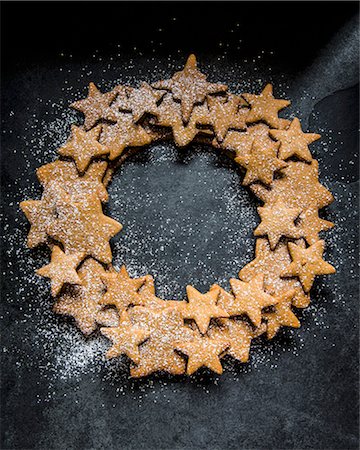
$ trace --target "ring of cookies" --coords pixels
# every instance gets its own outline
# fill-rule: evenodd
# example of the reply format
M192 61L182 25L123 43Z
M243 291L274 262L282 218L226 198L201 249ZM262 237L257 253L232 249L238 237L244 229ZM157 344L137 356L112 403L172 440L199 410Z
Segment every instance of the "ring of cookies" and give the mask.
M310 302L310 292L315 276L334 273L335 269L323 259L324 241L319 239L319 233L333 227L332 223L319 217L319 210L334 201L331 193L319 182L317 161L313 159L308 145L321 137L317 134L304 133L297 118L291 121L279 117L278 113L291 102L274 98L272 87L269 83L260 94L235 95L228 92L226 85L208 82L207 77L198 70L195 56L191 55L182 71L175 73L172 78L151 84L142 83L139 88L119 85L109 92L102 94L92 82L87 97L70 105L85 115L83 126L72 126L70 139L58 150L58 160L37 169L37 176L43 188L42 199L23 201L20 206L31 225L27 242L30 249L44 243L51 249L51 262L36 272L50 279L55 313L72 317L83 334L87 336L98 330L113 343L106 354L107 359L127 355L131 365L130 375L139 378L161 370L176 375L186 373L190 375L202 367L222 374L221 358L227 355L243 363L248 362L251 341L265 332L271 340L281 327L299 327L300 323L294 311L298 308L306 308ZM258 210L261 222L254 232L256 239L255 259L239 271L239 278L230 279L230 293L214 283L206 293L200 293L194 286L186 286L187 301L163 300L156 295L153 276L149 275L131 279L124 265L117 271L112 265L110 239L122 229L122 224L103 214L103 205L108 199L107 186L118 165L122 163L131 149L171 138L180 148L194 141L206 143L226 152L244 171L243 183L264 203Z

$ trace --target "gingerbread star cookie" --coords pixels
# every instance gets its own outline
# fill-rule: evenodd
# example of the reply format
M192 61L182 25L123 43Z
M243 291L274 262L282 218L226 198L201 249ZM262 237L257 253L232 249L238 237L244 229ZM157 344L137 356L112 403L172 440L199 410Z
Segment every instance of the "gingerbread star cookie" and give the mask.
M79 127L73 125L71 128L71 136L69 140L66 144L59 148L58 152L62 156L69 157L73 159L80 174L84 174L90 163L93 158L101 157L109 153L109 149L98 141L101 131L101 127L97 126L89 131L85 131Z
M318 161L312 160L311 164L301 162L289 161L288 166L281 170L282 177L274 180L270 190L257 183L250 186L255 195L260 198L263 202L272 204L280 199L289 207L298 207L304 209L311 207L316 207L320 209L332 203L333 199L332 195L323 185L319 183L318 170Z
M219 142L223 141L227 133L230 129L241 130L247 129L245 120L249 111L248 108L241 108L245 103L241 97L234 95L229 95L227 99L225 99L218 97L208 97L207 101L209 109L209 114L200 119L198 123L202 125L211 125L214 130L216 138Z
M185 319L193 319L198 327L201 333L205 334L208 328L211 319L222 317L228 317L227 312L217 305L217 302L219 294L219 289L213 289L205 294L202 294L191 286L187 286L186 290L187 292L188 302L182 309L182 314Z
M131 376L136 377L143 377L155 372L164 371L175 375L179 375L185 373L185 361L175 350L177 342L184 342L191 338L192 334L190 329L184 326L183 319L180 313L172 308L152 309L140 307L136 307L129 310L129 314L134 325L141 327L147 327L150 332L150 337L140 348L140 361L138 365L131 368Z
M48 234L54 239L61 242L66 252L85 252L85 254L93 257L104 263L110 263L112 259L112 254L109 242L110 238L114 236L122 229L122 225L113 219L104 215L102 209L101 203L97 196L92 195L82 202L72 202L69 198L56 207L57 217L48 225L47 230Z
M126 311L129 306L139 305L143 304L142 299L138 292L140 288L144 283L144 277L140 278L131 278L128 273L125 266L122 266L119 272L107 273L102 276L102 281L104 282L107 291L101 300L101 304L108 305L115 305L120 315L124 311Z
M140 363L140 355L138 346L151 336L149 332L146 328L140 328L136 326L133 326L127 312L123 311L120 317L119 324L117 327L113 327L101 328L101 333L112 341L112 347L107 351L106 356L109 359L120 356L124 354L136 364Z
M219 321L220 325L212 327L209 331L209 337L215 337L219 336L221 337L229 342L229 346L225 353L229 355L233 358L243 363L248 363L251 344L252 340L258 337L266 331L266 326L264 322L256 329L242 319L232 318L230 319L220 319Z
M56 182L70 197L72 201L81 201L89 195L96 194L102 202L106 202L108 199L108 194L103 181L108 165L108 163L104 161L92 162L83 176L80 175L74 163L69 161L56 160L37 169L36 174L41 184L45 187L52 182Z
M286 243L280 242L274 250L271 250L268 239L264 238L258 238L256 242L255 259L246 265L239 273L239 278L244 281L250 281L256 275L260 273L264 274L264 289L270 294L276 296L284 293L290 290L295 290L295 295L293 301L294 306L298 308L304 308L308 306L310 302L310 296L304 293L300 282L295 278L282 278L281 275L284 270L291 262L291 258ZM305 244L303 240L298 240L297 244L305 249Z
M243 315L243 314L247 315L253 324L257 327L259 327L261 323L262 313L262 309L277 303L277 299L270 295L264 291L264 274L258 274L252 278L248 283L237 279L230 279L230 283L234 296L234 300L228 303L225 301L222 306L223 306L230 316Z
M58 202L62 200L66 194L57 183L52 182L48 184L44 190L41 200L28 200L20 203L20 207L30 223L30 230L28 234L27 243L28 247L33 248L39 245L48 243L48 228L56 219L55 213Z
M75 102L70 105L73 108L83 113L85 117L84 127L87 131L94 126L101 120L116 122L117 118L115 111L110 106L117 94L117 92L113 91L103 94L98 90L95 84L91 82L89 85L88 97L84 99Z
M284 277L298 277L306 293L310 291L316 275L321 275L332 274L336 272L335 268L321 258L323 256L325 242L321 240L307 248L302 248L293 243L287 243L292 260L291 264L283 270L282 275Z
M309 245L313 244L319 240L319 232L324 231L331 229L334 225L331 221L324 220L319 217L318 210L315 206L311 206L301 212L300 216L299 227L301 230L301 234L306 240Z
M273 306L274 310L271 312L264 313L264 317L267 322L267 335L268 339L272 339L276 334L278 332L279 328L283 326L295 328L300 328L300 323L298 319L291 309L292 299L294 298L295 292L293 289L284 293L277 297L278 301L276 305Z
M118 97L114 104L114 107L124 111L131 111L135 123L139 122L146 114L157 116L158 104L167 91L158 90L153 88L147 83L143 82L138 90L130 87L128 97Z
M133 121L132 114L126 113L117 113L117 120L115 125L103 125L100 138L100 142L108 148L109 152L109 159L114 160L120 156L127 147L137 147L146 145L151 142L151 138L142 126L134 123Z
M82 284L76 270L85 255L83 252L77 252L70 254L65 254L58 246L54 246L52 251L50 264L47 265L37 270L36 273L41 276L51 279L51 292L52 296L57 296L65 283L72 284Z
M180 341L176 343L176 349L182 353L188 356L187 367L186 371L188 375L191 375L203 366L218 374L222 374L223 370L220 359L229 345L229 342L225 339L218 337L214 338L203 336L197 332L192 332L192 338L185 341Z
M251 109L247 117L247 123L252 123L262 121L266 123L273 128L281 128L282 123L278 116L278 112L290 105L290 101L286 100L275 99L273 95L273 89L271 84L267 84L264 89L259 95L251 94L242 94L243 98L249 103Z
M281 143L279 151L279 158L285 160L294 156L300 159L310 162L312 158L308 145L322 137L318 134L312 133L303 133L299 119L295 118L291 123L288 129L284 130L269 130L269 135Z
M80 286L76 286L61 295L53 307L55 313L72 317L83 334L89 335L97 329L98 324L105 326L114 327L118 326L118 315L115 309L105 308L100 302L104 293L104 286L101 277L105 272L103 266L91 258L84 261L78 272L80 280Z
M206 81L206 76L197 69L197 64L195 55L190 55L183 70L174 74L171 79L157 82L153 84L153 87L170 91L174 100L179 101L181 105L181 109L182 119L186 125L189 121L194 105L203 103L207 95L224 92L228 89L226 85L210 83Z
M274 250L282 236L289 238L297 239L301 237L302 234L300 228L295 226L295 220L299 217L301 210L300 208L290 208L286 206L282 200L278 200L272 205L257 208L261 219L261 223L254 231L254 236L262 236L267 235L270 245L271 250Z
M243 181L243 185L248 185L256 181L260 181L266 185L268 185L272 182L276 171L284 168L287 164L283 161L277 158L278 144L274 144L264 145L254 140L249 155L240 155L235 158L236 162L246 169L246 173Z

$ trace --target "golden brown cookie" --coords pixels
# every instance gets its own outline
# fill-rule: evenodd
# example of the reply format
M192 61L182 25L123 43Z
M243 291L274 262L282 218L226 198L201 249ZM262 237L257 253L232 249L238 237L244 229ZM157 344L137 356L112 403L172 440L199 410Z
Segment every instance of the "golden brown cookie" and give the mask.
M319 232L324 231L331 229L334 225L331 221L324 220L319 217L318 210L315 206L311 206L308 208L303 210L300 216L299 226L302 235L310 246L319 240Z
M229 346L229 342L225 339L219 336L212 338L207 336L203 336L198 332L192 331L192 338L184 341L178 341L175 345L177 350L184 354L188 357L186 374L191 375L203 366L218 374L222 374L223 370L220 360L221 357Z
M147 82L143 82L139 89L128 88L128 96L124 97L118 97L114 103L113 107L123 111L131 111L135 123L139 122L146 114L157 116L158 104L167 91L152 88Z
M139 345L149 338L150 334L146 328L141 328L133 326L127 312L123 311L120 317L118 327L113 327L101 328L101 333L112 341L112 347L107 352L105 357L110 358L118 357L124 354L136 364L140 363L140 355L138 347Z
M120 272L106 273L101 277L106 287L106 293L101 300L100 303L104 305L114 305L120 315L127 310L129 306L142 305L142 298L138 292L140 288L145 282L145 277L139 278L131 278L128 273L124 264L119 271Z
M79 174L74 163L70 161L57 160L53 162L40 167L36 172L38 178L41 184L45 187L52 182L56 182L70 197L72 201L80 201L89 195L96 194L102 202L106 202L108 199L108 193L102 181L108 166L108 163L104 161L92 162L83 176Z
M312 133L303 133L299 119L295 118L291 123L288 129L284 130L270 130L269 135L281 143L279 151L279 158L285 160L293 156L306 161L311 162L312 158L308 145L322 137L318 134Z
M85 131L79 127L73 125L71 128L71 137L58 151L61 156L68 157L73 159L80 174L84 174L93 158L101 157L109 153L109 149L98 141L101 131L101 126L97 126L89 131Z
M83 334L88 335L95 331L98 324L105 326L114 327L118 326L118 315L116 310L105 308L100 302L105 290L101 278L105 271L102 265L91 258L85 261L77 272L81 281L81 285L77 286L61 295L53 307L55 313L72 317Z
M51 257L51 263L37 270L36 273L41 276L51 279L51 292L52 296L57 296L65 283L79 285L81 282L76 270L86 253L81 252L77 252L69 254L65 254L58 246L53 246Z
M137 147L146 145L151 142L151 138L142 126L134 123L133 121L132 114L126 113L117 113L116 117L117 119L116 123L112 125L102 125L102 132L100 138L100 142L108 148L109 152L109 159L114 160L120 156L127 147Z
M278 112L290 105L290 101L275 99L273 95L273 89L271 84L267 84L264 89L259 95L251 94L242 94L243 98L250 104L250 111L247 117L247 123L252 123L262 121L266 123L273 128L281 128L282 123L278 116Z
M48 227L57 219L55 214L58 203L64 199L67 193L56 183L53 182L48 184L44 190L41 200L28 200L20 203L20 207L30 223L30 230L28 234L27 241L28 247L33 248L41 244L48 244Z
M117 118L114 110L110 106L117 94L117 92L113 91L103 94L98 90L94 83L89 84L88 96L87 98L74 102L69 106L83 113L85 117L84 128L88 130L95 126L99 121L103 120L112 122L116 122Z
M194 107L194 105L203 103L207 95L224 92L228 89L226 85L210 83L206 81L206 76L197 69L197 64L195 55L190 55L183 70L175 73L171 79L157 82L153 84L153 87L170 91L172 95L173 99L180 102L182 118L185 124L189 122L190 116Z
M102 209L101 203L97 196L90 196L81 202L73 202L68 198L57 205L56 209L57 217L47 227L48 234L54 239L62 243L65 252L85 252L86 255L91 256L105 263L110 263L112 259L112 255L109 240L122 229L122 225L113 219L104 215Z
M288 243L288 246L292 261L290 265L284 269L281 275L283 277L298 277L306 293L310 291L316 275L321 275L332 274L336 272L335 268L323 260L322 257L324 250L324 241L321 240L307 248L303 248L293 243Z
M263 315L267 323L267 335L268 339L272 339L276 334L281 326L296 328L300 328L300 323L298 319L291 309L292 301L296 292L294 290L290 290L285 292L277 297L278 301L273 307L273 312L267 312Z
M204 294L201 293L191 286L187 286L186 290L187 292L188 302L182 307L181 311L184 318L194 320L199 329L202 334L205 334L208 328L211 319L222 317L228 317L227 312L219 306L217 305L220 289L215 288Z
M275 172L286 167L287 164L283 161L277 158L277 154L279 145L277 144L265 145L256 141L254 141L248 155L240 155L235 157L235 161L246 169L246 173L242 183L244 185L248 185L256 181L260 181L266 185L270 185L273 180Z
M271 250L274 250L282 236L284 236L288 238L297 239L302 236L301 229L295 226L295 220L299 217L301 210L300 208L290 208L286 206L282 200L278 200L272 205L256 208L261 218L261 223L254 231L254 236L262 236L267 235L270 245Z
M261 323L262 313L262 309L277 303L277 299L270 295L264 291L264 275L260 273L256 275L247 283L237 279L230 279L230 283L234 296L232 301L225 301L222 306L227 311L230 316L245 315L250 319L254 326L259 327Z
M294 278L281 278L281 275L284 270L291 262L291 258L286 243L281 243L272 251L267 239L260 238L256 240L255 259L242 268L239 273L239 278L244 281L250 281L256 275L260 273L264 274L264 289L270 294L276 296L293 289L296 291L293 303L295 307L304 308L308 306L310 302L310 297L305 294L299 281ZM305 247L305 243L300 239L298 245Z
M175 350L176 342L183 342L191 338L191 330L184 326L183 319L180 313L172 308L153 309L137 307L130 310L129 314L134 324L140 327L147 327L150 331L150 337L140 348L140 362L136 367L132 367L130 372L132 377L143 377L158 371L164 371L175 375L179 375L185 373L185 361Z

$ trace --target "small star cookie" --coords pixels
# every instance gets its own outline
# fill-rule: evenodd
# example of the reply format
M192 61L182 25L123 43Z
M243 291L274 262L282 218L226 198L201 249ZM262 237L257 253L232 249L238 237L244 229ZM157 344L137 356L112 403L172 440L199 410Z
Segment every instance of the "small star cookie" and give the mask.
M117 91L113 91L103 94L98 90L95 84L91 82L89 85L88 97L84 99L75 102L70 105L73 108L83 113L85 117L84 127L87 131L97 124L100 120L104 120L112 122L117 122L117 117L114 110L110 106L110 105L117 95Z
M139 305L143 304L142 299L138 292L140 288L144 283L144 277L140 278L131 278L128 273L125 266L123 265L119 272L105 273L102 278L107 290L100 303L104 305L115 305L120 315L124 311L126 311L129 306Z
M205 334L208 328L211 319L222 317L228 317L227 312L220 307L216 305L219 294L219 289L213 289L205 294L202 294L191 286L187 286L186 291L187 291L188 303L181 309L182 314L185 319L193 319L198 327L201 333Z
M306 240L309 245L313 244L319 240L319 232L324 231L331 229L334 225L331 221L324 220L319 217L318 210L316 207L310 207L304 210L303 210L300 216L299 228L301 229L301 234Z
M48 234L54 239L61 242L66 252L70 253L78 251L83 252L105 263L110 263L112 259L112 254L109 242L110 238L122 230L122 225L113 219L104 215L102 209L101 203L97 196L92 195L82 202L71 202L69 198L57 206L56 211L58 217L49 224L47 228Z
M101 131L100 125L87 132L79 127L72 125L71 130L71 136L67 143L61 147L60 147L58 151L61 156L68 157L73 159L80 174L84 174L93 158L104 156L109 153L109 149L98 141Z
M296 328L300 328L300 323L298 319L291 309L292 299L294 298L295 292L293 289L284 293L277 297L278 301L276 305L274 305L274 311L265 313L264 317L267 322L267 335L268 339L272 339L276 334L281 326Z
M210 83L206 81L206 76L197 69L197 64L195 55L190 55L183 70L175 73L171 79L157 82L153 84L153 87L170 91L174 100L179 101L181 106L181 112L183 121L186 125L189 121L194 105L203 103L207 95L223 92L227 90L227 86L225 85Z
M301 209L299 208L288 208L281 199L270 206L258 207L257 209L261 218L261 223L254 231L254 236L262 236L267 235L270 245L271 250L274 250L282 236L289 238L297 239L301 237L301 230L295 226L294 222L299 216Z
M259 327L261 323L262 313L262 309L277 303L277 299L265 292L264 287L264 274L258 274L252 278L248 283L237 279L230 279L230 283L234 296L234 300L232 303L224 304L224 308L230 316L240 315L244 314L248 316L252 323L257 327Z
M270 130L269 132L270 136L281 143L279 151L279 158L285 160L293 156L306 161L311 162L312 158L308 145L322 137L318 134L312 133L303 133L299 119L295 118L291 123L288 129L284 130Z
M104 286L101 280L101 276L105 273L103 266L90 257L81 266L78 273L81 282L81 286L76 286L71 290L62 294L54 305L53 309L55 313L68 316L73 317L78 327L85 336L89 335L96 330L98 324L105 326L114 327L118 326L118 315L115 309L105 308L100 302L104 292Z
M41 276L51 279L51 293L54 297L59 294L64 284L82 284L76 270L85 255L83 252L77 252L70 254L65 254L58 246L54 246L52 251L50 264L47 265L37 270L36 273Z
M336 272L334 267L322 259L325 244L323 240L321 240L305 249L293 243L287 243L292 260L291 264L282 272L282 277L298 277L306 293L310 291L316 275L321 275L332 274Z
M267 84L264 89L259 95L251 94L242 94L242 96L249 104L251 109L247 117L247 123L252 123L262 121L266 123L273 128L280 128L282 123L278 116L278 112L290 105L290 101L286 100L275 99L273 95L273 89L271 84Z
M123 311L120 317L119 324L117 327L113 327L101 328L101 333L112 341L112 347L107 352L105 357L109 359L120 356L124 354L136 364L140 363L140 354L138 346L148 339L150 335L149 331L144 328L140 328L136 326L133 326L127 312Z
M220 360L221 356L229 346L229 342L225 339L219 337L213 338L207 336L203 336L198 333L193 332L192 340L180 341L175 344L176 349L182 353L188 356L187 367L187 374L191 375L202 367L206 367L214 372L218 374L222 374L223 370Z
M248 185L256 181L260 181L266 185L270 185L273 180L275 171L282 169L287 165L285 162L277 158L277 154L279 145L278 144L266 146L256 141L254 141L252 145L250 153L247 155L240 155L234 158L236 162L246 169L246 173L242 183L244 185Z

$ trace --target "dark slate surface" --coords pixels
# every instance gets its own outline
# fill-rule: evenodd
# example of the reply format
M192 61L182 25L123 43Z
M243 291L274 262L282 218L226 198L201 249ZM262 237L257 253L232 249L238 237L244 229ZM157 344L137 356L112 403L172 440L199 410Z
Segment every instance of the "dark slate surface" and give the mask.
M358 290L357 267L358 235L357 199L358 165L358 92L357 5L353 3L326 3L327 20L323 20L325 4L240 4L189 5L151 4L141 13L138 5L82 3L78 4L2 4L3 62L2 93L2 204L5 214L2 253L2 317L3 341L1 411L1 448L67 449L104 448L185 449L291 449L296 448L349 449L358 447ZM43 351L47 343L34 337L41 320L39 316L40 298L48 295L46 283L38 284L27 293L27 273L23 262L33 257L31 270L45 260L41 252L14 251L14 235L23 246L28 226L16 207L32 182L39 158L29 153L23 158L25 143L41 137L41 123L28 127L33 118L62 121L61 110L49 106L48 100L65 105L84 93L88 81L116 80L121 73L139 78L139 67L149 81L157 79L156 66L179 67L189 51L196 51L203 68L216 80L233 80L247 88L246 76L250 79L272 80L293 103L289 113L299 116L306 127L323 135L322 143L314 146L314 156L319 160L322 180L335 196L337 201L327 209L323 216L337 222L337 228L327 234L328 248L326 256L338 269L337 275L316 282L313 295L316 307L302 318L304 326L294 334L283 332L268 348L266 362L251 370L254 360L244 367L233 367L219 381L205 372L191 380L153 377L150 381L130 382L123 376L111 381L106 366L95 374L83 372L78 378L64 380L46 377L42 366L53 365L51 355ZM118 248L129 248L133 235L124 233L116 245L116 257L139 267L167 266L160 283L170 289L196 280L200 288L205 288L215 280L235 276L239 268L234 262L231 236L241 235L236 248L244 263L252 257L245 251L252 245L251 230L239 229L242 220L230 220L217 195L206 187L212 180L218 192L225 191L238 175L232 163L210 151L206 157L196 158L197 147L185 150L189 172L184 186L184 154L180 153L162 163L152 157L151 149L131 157L111 186L110 193L125 196L125 213L114 200L107 208L108 213L139 225L140 230L149 230L147 252L119 254ZM198 236L178 234L180 246L167 253L155 252L161 217L192 217L199 227ZM216 212L215 227L219 232L227 227L220 244L216 240L217 256L199 266L206 255L200 245L189 268L180 263L179 255L192 249L194 244L210 235L201 218L207 215L206 203ZM166 191L169 201L153 201L152 226L148 228L130 202L135 199L146 212L148 193L156 199ZM239 185L236 189L242 207L255 202ZM51 151L59 136L43 136ZM296 352L281 352L278 348L291 348L300 341L303 346ZM177 153L170 145L158 151L161 156ZM103 70L118 50L121 54L103 74ZM50 161L54 156L46 152L40 163ZM265 50L265 55L257 63L250 62ZM86 64L89 68L80 80L79 73ZM145 183L133 176L143 171ZM209 32L209 24L216 24L217 30ZM154 61L147 59L155 49ZM255 214L246 221L257 221Z

